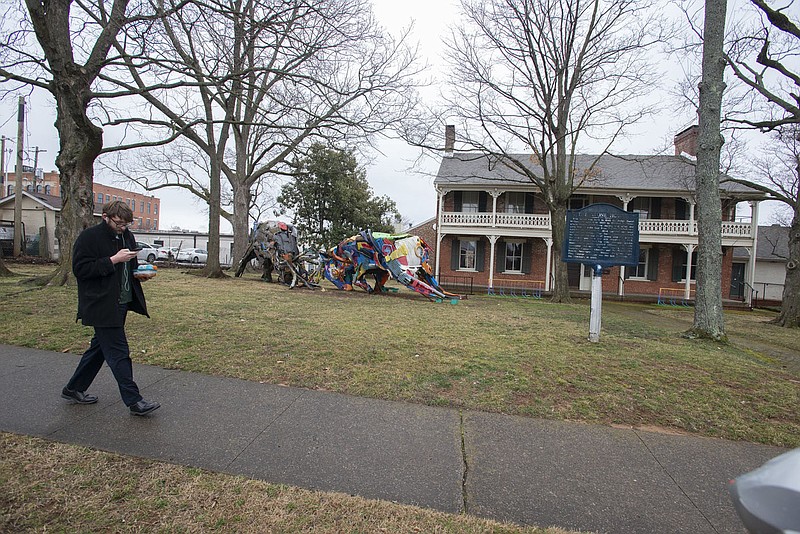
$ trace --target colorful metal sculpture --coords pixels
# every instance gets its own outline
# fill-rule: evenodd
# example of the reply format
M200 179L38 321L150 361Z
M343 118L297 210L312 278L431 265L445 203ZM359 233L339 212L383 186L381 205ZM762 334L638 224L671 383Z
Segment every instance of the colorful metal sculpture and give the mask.
M360 287L370 293L387 291L385 285L389 278L393 278L406 287L435 301L449 300L455 304L462 296L443 290L434 277L432 268L429 262L431 250L421 237L408 234L398 234L374 233L366 229L355 236L346 239L326 252L320 253L322 262L323 275L339 289L352 290L354 286ZM374 276L375 286L371 286L366 279L370 275Z
M293 225L280 221L266 221L255 224L250 236L248 247L242 259L238 265L235 276L240 277L243 273L248 263L256 258L263 271L262 278L269 282L273 282L272 273L277 273L278 281L292 288L299 285L314 287L318 285L311 281L305 266L307 262L318 263L319 257L317 251L300 253L297 241L297 231Z

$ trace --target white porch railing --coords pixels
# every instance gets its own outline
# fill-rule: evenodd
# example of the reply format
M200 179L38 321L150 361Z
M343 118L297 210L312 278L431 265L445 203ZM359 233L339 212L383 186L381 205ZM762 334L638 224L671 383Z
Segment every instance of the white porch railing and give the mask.
M542 214L476 213L447 212L442 214L442 226L448 226L501 227L523 229L550 229L550 214ZM640 234L674 235L697 235L697 221L693 222L690 233L690 220L644 219L639 222L639 228ZM730 222L724 221L722 225L722 237L749 237L751 233L751 223Z
M442 225L470 226L489 226L520 228L550 228L550 216L547 214L522 214L500 213L496 213L496 222L494 214L490 213L472 213L448 212L442 214Z
M493 213L471 213L451 212L442 214L442 224L465 226L492 226L493 222Z

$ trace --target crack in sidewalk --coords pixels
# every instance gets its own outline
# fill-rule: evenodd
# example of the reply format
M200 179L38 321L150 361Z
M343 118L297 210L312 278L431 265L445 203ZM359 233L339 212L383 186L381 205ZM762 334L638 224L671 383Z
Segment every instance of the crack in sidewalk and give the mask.
M634 434L662 470L667 475L705 521L708 525L715 533L719 532L710 519L703 511L700 507L692 498L681 485L667 468L662 463L652 449L648 445L637 430L633 429Z
M269 421L267 423L238 453L226 464L225 469L229 469L241 456L248 449L280 418L301 398L305 396L305 392L302 391L293 399Z
M462 513L466 514L470 512L468 510L467 481L469 470L469 465L467 457L465 441L465 434L464 417L463 412L459 411L460 425L461 450L462 456L462 467L463 465L461 489L462 497Z

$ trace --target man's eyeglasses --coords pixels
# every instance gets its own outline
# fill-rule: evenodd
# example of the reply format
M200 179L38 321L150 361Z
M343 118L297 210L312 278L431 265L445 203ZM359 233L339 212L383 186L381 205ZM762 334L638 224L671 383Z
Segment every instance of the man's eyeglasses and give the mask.
M109 217L108 219L113 225L116 228L124 229L128 227L131 223L132 222L127 222L119 220Z

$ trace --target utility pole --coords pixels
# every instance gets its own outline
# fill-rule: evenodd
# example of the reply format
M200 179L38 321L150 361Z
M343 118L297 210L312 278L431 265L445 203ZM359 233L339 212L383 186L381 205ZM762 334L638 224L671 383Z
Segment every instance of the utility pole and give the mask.
M37 176L38 172L38 157L40 152L46 152L46 150L40 149L37 145L34 149L34 155L33 178L33 188L34 192L37 192L36 183L39 177ZM44 181L42 173L42 182Z
M16 171L14 213L14 233L13 256L18 257L22 255L22 247L24 239L22 225L22 204L23 194L22 167L24 147L24 127L25 101L24 97L20 96L18 107L18 121Z
M5 142L7 138L3 135L0 139L0 185L3 189L0 192L0 197L5 196L6 190L6 186L5 182L6 178L5 167Z

